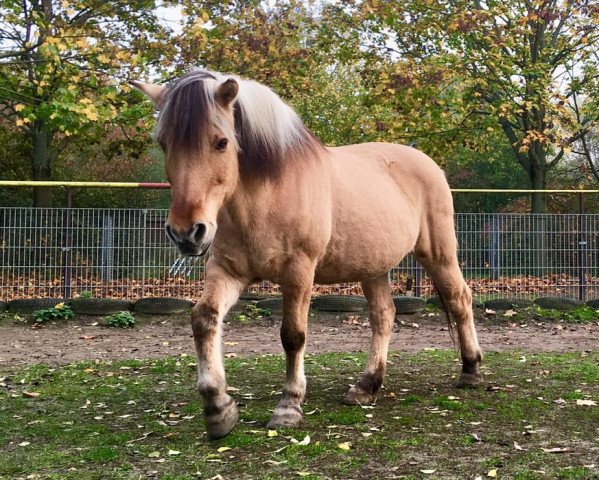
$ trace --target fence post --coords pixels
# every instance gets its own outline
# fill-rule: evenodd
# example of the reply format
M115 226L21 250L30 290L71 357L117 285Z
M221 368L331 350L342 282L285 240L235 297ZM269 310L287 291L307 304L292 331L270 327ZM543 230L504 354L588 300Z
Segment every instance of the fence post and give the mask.
M578 295L580 300L584 302L586 298L586 281L585 276L586 264L586 260L585 256L587 243L585 239L584 205L584 197L582 192L578 193L579 201L578 233L578 253L579 287Z
M414 296L416 297L420 297L422 293L422 267L419 262L416 262L416 264L414 270Z
M491 235L490 255L491 277L496 280L500 277L501 262L500 255L500 223L497 215L492 215L490 230L491 229L490 235Z
M105 212L103 217L101 250L102 262L102 279L105 288L112 280L113 258L113 220L109 213Z
M66 190L66 212L65 210L66 217L65 228L64 245L62 249L63 277L63 296L65 300L71 299L72 268L71 270L72 256L72 228L73 224L72 211L72 189L67 187Z

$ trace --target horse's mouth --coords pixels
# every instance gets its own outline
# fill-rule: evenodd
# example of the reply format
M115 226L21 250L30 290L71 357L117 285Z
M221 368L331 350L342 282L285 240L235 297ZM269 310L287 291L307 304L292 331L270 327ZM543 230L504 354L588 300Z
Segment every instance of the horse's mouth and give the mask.
M205 256L208 251L210 248L212 244L212 241L209 241L203 249L197 256L201 257Z
M189 257L201 257L205 256L212 244L212 239L210 241L202 245L198 248L197 246L192 244L188 242L178 245L179 251L182 256Z

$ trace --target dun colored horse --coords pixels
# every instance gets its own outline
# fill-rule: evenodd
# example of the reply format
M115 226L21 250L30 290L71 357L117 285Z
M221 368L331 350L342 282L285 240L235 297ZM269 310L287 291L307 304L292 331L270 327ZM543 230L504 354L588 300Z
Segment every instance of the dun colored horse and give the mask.
M198 256L210 251L203 293L192 314L191 322L198 359L198 388L204 399L208 437L215 439L229 434L238 419L237 405L227 391L221 351L221 331L223 318L249 283L264 279L280 284L283 294L282 343L286 356L286 376L282 396L267 427L297 426L302 419L301 405L306 391L303 358L305 348L308 312L313 283L360 282L368 302L372 336L366 368L358 382L350 388L343 401L348 404L366 404L373 401L383 381L395 310L386 273L412 250L430 276L456 325L463 364L458 386L476 386L482 380L479 368L482 357L473 321L471 294L458 265L452 198L444 174L430 158L415 149L395 144L371 143L331 148L323 146L304 125L297 114L270 89L256 82L205 70L195 70L165 87L135 81L131 84L148 95L159 108L157 139L165 153L167 177L172 187L172 203L165 228L168 236L183 255Z

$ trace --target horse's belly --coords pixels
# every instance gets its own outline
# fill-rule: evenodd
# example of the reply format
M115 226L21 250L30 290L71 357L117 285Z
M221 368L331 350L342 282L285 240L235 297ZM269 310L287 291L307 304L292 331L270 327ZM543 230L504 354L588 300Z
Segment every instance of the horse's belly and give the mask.
M315 274L315 283L331 283L360 281L367 278L372 278L385 273L395 266L413 249L417 236L417 231L412 225L403 227L399 221L394 225L389 225L383 230L373 230L366 232L348 228L346 235L334 235L327 248L325 255L318 263Z

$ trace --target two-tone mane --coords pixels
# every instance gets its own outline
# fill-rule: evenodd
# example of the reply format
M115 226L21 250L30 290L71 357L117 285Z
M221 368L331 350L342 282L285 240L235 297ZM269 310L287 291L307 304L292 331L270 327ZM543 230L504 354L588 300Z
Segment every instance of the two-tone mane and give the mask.
M167 149L175 149L185 151L201 150L205 147L204 142L207 138L206 131L211 124L224 133L230 141L239 151L240 170L244 173L263 177L276 177L289 162L300 162L317 156L320 144L294 111L277 95L269 88L256 82L229 75L225 76L217 72L198 69L191 72L173 82L167 89L163 98L157 131L157 140ZM234 78L239 86L239 91L234 103L235 131L233 132L219 110L214 94L216 88L228 78Z

